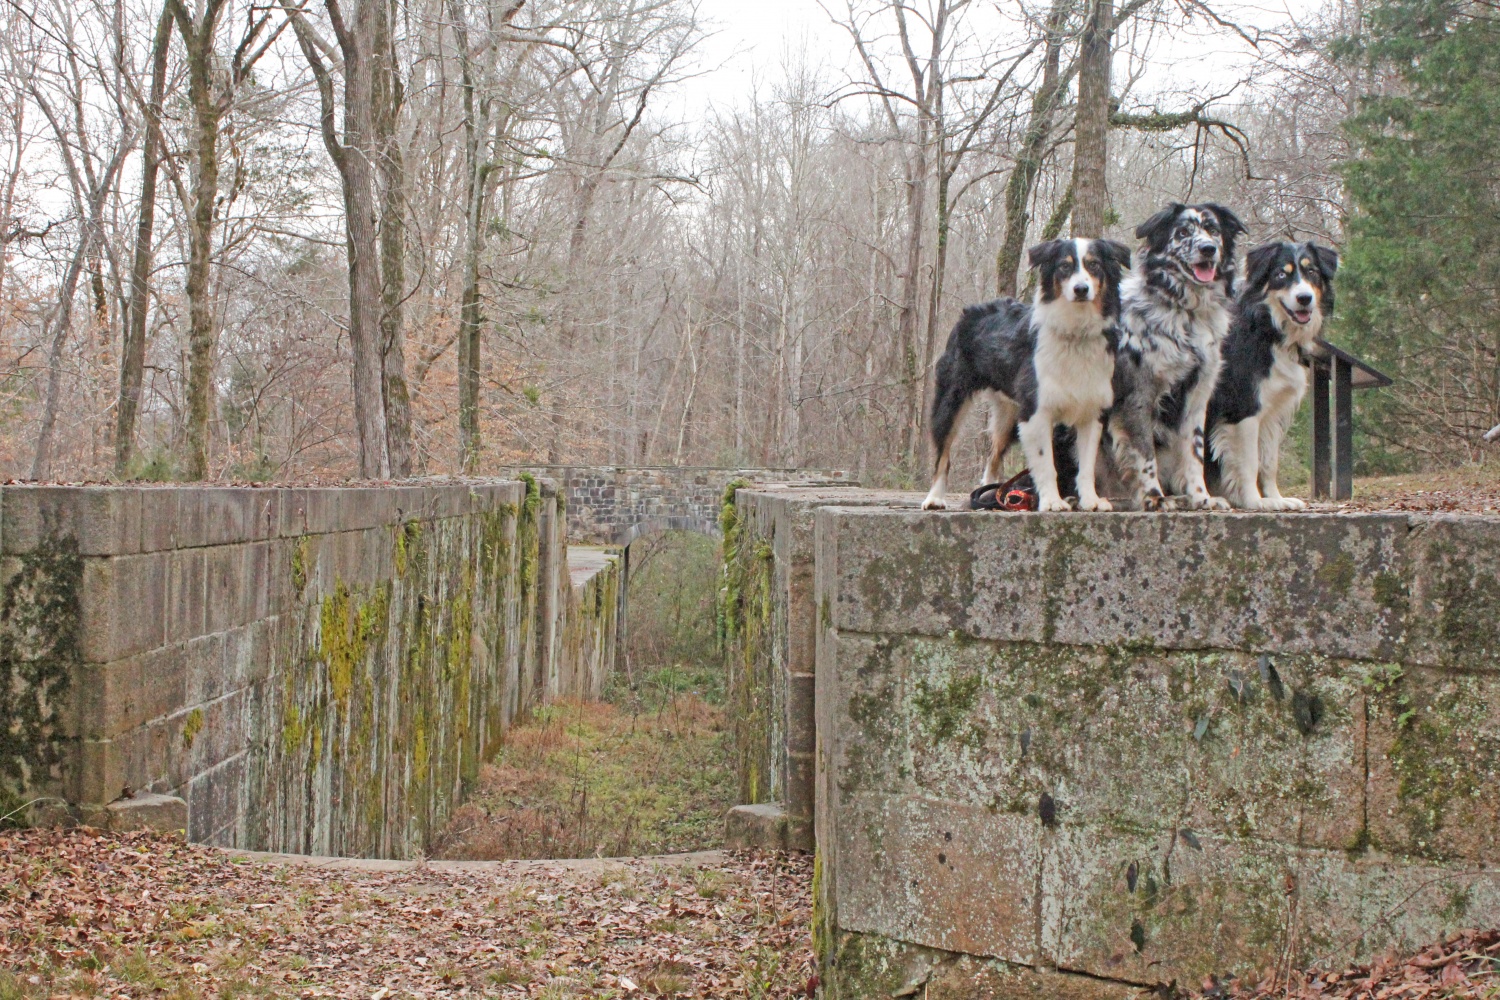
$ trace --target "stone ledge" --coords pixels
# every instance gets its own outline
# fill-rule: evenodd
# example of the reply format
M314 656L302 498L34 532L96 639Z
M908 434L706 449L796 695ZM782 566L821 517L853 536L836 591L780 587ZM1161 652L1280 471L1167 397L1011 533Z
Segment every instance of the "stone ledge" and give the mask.
M792 850L809 851L812 847L812 832L808 821L793 819L779 803L735 806L727 812L725 822L725 844L727 850L745 850L750 849L787 851Z

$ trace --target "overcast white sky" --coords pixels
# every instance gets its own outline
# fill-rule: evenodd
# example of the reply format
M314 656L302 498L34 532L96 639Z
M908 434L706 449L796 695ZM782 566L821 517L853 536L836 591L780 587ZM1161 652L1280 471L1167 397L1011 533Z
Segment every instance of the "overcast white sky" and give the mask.
M744 103L756 78L765 84L778 77L785 54L804 50L836 81L844 79L852 55L846 33L832 25L817 0L702 0L702 15L719 29L700 50L705 74L681 95L683 115L690 119L700 117L708 107ZM1229 31L1201 25L1195 30L1179 32L1156 41L1148 74L1138 85L1138 94L1210 94L1243 76L1255 57L1252 48ZM1214 8L1224 18L1252 28L1268 29L1310 16L1321 0L1214 0ZM1128 68L1116 61L1117 87ZM971 23L978 24L987 3L981 4Z

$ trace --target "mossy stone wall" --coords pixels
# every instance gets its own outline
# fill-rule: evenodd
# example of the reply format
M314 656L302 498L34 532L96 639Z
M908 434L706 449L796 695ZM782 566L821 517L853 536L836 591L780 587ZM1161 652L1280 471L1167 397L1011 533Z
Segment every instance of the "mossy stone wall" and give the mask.
M1259 975L1276 966L1343 962L1500 920L1500 643L1492 601L1500 574L1500 519L1472 516L1340 515L1005 515L823 506L815 523L818 941L831 996L862 996L916 989L947 996L1118 995L1120 985Z
M819 508L831 504L884 505L900 501L897 494L853 488L794 484L779 486L752 485L741 479L727 484L719 516L723 539L723 571L718 607L719 633L729 687L736 765L743 804L776 803L785 808L791 844L811 850L814 803L814 722L815 642L818 613L813 591L814 515Z
M0 606L0 667L10 681L0 756L0 798L17 803L52 795L73 819L101 823L120 815L107 807L149 792L185 799L188 835L197 841L254 849L381 857L407 857L427 846L515 718L551 695L575 695L571 679L586 673L567 660L570 647L551 638L590 625L566 618L603 613L571 593L570 574L546 569L567 562L553 486L530 479L372 488L287 489L5 487L0 493L0 551L4 551L4 602Z

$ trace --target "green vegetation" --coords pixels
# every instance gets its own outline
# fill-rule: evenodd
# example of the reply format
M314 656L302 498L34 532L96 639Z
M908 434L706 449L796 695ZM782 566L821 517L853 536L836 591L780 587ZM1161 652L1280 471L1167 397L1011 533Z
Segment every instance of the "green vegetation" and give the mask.
M734 802L734 777L729 767L723 711L690 694L668 699L657 710L635 713L608 703L563 702L542 708L526 723L511 728L498 758L481 770L476 786L434 850L439 857L484 859L619 856L673 853L721 846L724 813Z
M1491 181L1500 167L1500 17L1494 8L1461 0L1375 0L1360 38L1343 43L1340 55L1371 70L1369 79L1397 79L1389 93L1369 99L1347 127L1357 152L1343 170L1351 207L1345 267L1339 278L1341 319L1338 339L1399 380L1392 391L1358 394L1357 453L1364 471L1393 471L1431 460L1472 459L1479 435L1495 422L1500 376L1494 362L1500 322L1492 306L1493 290L1500 282L1500 192Z
M74 670L81 661L79 600L83 567L75 538L46 537L34 552L22 557L17 572L6 583L0 609L0 721L0 818L0 826L25 820L21 809L33 791L54 777L62 759L54 735L59 708L65 705Z
M639 540L632 545L629 585L629 628L627 634L628 671L613 675L609 698L623 704L638 698L643 706L655 708L678 695L692 693L712 704L722 704L724 697L723 669L716 650L715 597L719 575L719 555L716 540L696 533L671 532Z

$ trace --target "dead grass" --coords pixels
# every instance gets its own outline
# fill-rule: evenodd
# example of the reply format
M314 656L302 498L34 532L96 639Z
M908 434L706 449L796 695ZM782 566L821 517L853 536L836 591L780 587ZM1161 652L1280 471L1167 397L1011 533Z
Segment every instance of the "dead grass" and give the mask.
M728 761L723 710L689 694L667 699L657 710L633 712L609 703L564 702L546 707L527 723L513 727L497 760L485 766L474 788L434 848L434 857L483 860L629 856L685 852L722 846L722 816L733 803L735 785Z

